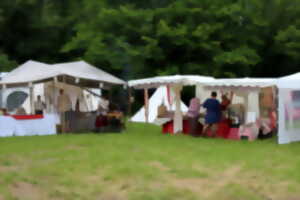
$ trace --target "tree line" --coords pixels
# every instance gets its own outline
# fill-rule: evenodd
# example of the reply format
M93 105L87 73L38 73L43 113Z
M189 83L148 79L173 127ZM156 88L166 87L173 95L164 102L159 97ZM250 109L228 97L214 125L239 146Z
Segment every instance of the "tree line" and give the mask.
M164 0L1 0L0 5L0 61L1 71L8 71L20 64L30 59L51 63L65 62L73 60L83 59L100 68L116 75L126 80L160 75L177 74L192 74L211 75L217 77L242 77L246 76L261 77L277 77L299 71L300 56L299 52L300 48L300 0Z

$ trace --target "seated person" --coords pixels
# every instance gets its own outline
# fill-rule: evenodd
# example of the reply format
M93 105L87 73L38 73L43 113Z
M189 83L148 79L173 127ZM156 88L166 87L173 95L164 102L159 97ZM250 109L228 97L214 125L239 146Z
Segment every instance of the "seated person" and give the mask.
M99 120L105 124L106 124L105 131L106 132L121 132L124 127L123 117L123 113L119 110L119 107L115 104L110 104L109 109L110 107L110 111L107 114L107 115L100 114L98 120Z
M239 133L240 139L246 139L250 141L254 141L258 137L260 124L258 120L256 123L251 123L240 126Z
M16 111L15 115L26 115L27 114L24 108L23 107L19 107Z
M98 115L95 122L96 132L103 132L105 131L107 126L108 126L108 120L107 116L101 114L99 115Z
M259 123L260 126L258 138L260 139L264 139L271 138L273 136L272 123L270 119L264 118L265 119L260 119L259 121L260 125Z

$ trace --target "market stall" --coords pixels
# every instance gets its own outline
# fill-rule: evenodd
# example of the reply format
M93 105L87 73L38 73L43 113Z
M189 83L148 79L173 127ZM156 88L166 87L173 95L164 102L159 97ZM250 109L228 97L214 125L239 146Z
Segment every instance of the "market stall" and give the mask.
M92 106L93 102L87 102L85 97L93 95L95 94L89 90L92 88L98 89L109 89L114 85L126 85L126 82L95 67L83 61L74 62L50 65L34 61L28 61L8 74L1 80L0 85L3 92L8 88L21 87L29 87L29 103L30 107L29 116L34 116L35 106L34 100L36 95L34 89L36 85L43 84L43 89L40 90L48 105L45 111L47 113L42 117L49 122L57 123L58 121L62 124L65 124L62 120L50 120L47 114L51 114L59 118L56 108L58 92L62 89L66 91L70 97L70 100L72 104L70 112L73 111L80 112L84 111L83 109L87 110ZM35 123L33 120L27 119L25 124ZM55 134L57 129L53 130L48 134ZM46 125L43 129L49 129ZM26 134L32 134L31 130ZM37 131L41 133L48 131L41 131ZM80 114L75 116L84 116ZM90 93L87 96L87 91ZM8 119L6 115L4 118Z
M217 79L210 83L207 83L203 86L197 86L196 90L197 97L201 99L205 99L211 91L218 91L220 98L224 94L232 93L234 94L230 105L226 111L226 119L221 121L219 125L218 133L220 137L235 139L240 139L244 137L249 140L256 140L263 125L269 128L268 132L275 131L277 123L276 117L272 117L276 111L276 100L277 94L275 85L275 79L261 78L238 78L236 79Z
M179 133L183 131L183 115L181 107L181 91L184 86L200 85L209 82L213 82L214 78L206 76L180 75L176 75L172 76L162 76L143 79L129 81L128 86L137 89L144 89L144 93L145 101L144 100L145 116L146 122L149 122L149 104L148 89L153 88L157 88L161 86L168 86L174 95L174 99L175 109L174 114L172 118L172 125L173 127L172 132Z

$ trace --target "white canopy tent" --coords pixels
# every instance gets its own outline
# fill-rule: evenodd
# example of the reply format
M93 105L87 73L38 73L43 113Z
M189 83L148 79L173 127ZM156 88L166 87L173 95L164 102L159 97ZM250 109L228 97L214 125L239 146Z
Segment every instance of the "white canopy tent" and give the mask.
M166 86L162 86L158 88L157 88L155 92L151 97L149 100L149 111L148 122L150 123L154 123L156 118L157 118L157 113L158 107L162 104L164 104L170 112L171 111L175 111L175 104L170 104L167 93L167 88ZM145 111L145 107L142 107L131 119L132 122L146 122ZM188 109L186 105L182 102L181 103L181 109L183 112L187 112ZM174 94L170 94L170 95L174 97Z
M59 78L64 76L73 78L73 83L80 84L84 86L93 82L107 84L116 84L122 85L127 83L112 75L89 64L83 61L74 62L57 64L51 65L35 61L29 60L6 75L0 82L1 85L11 86L20 85L25 85L29 83L37 83L46 81L55 78ZM94 84L95 88L96 88L100 85ZM71 81L70 79L65 81Z
M52 98L55 98L58 92L57 88L61 87L65 88L67 87L69 91L73 91L69 94L74 96L74 92L75 91L77 98L80 97L84 100L83 96L88 94L82 94L82 89L95 88L101 89L108 88L113 85L126 85L126 82L95 67L83 61L73 62L68 63L56 64L51 65L29 60L11 72L4 76L0 82L2 92L6 90L6 88L25 87L29 87L30 110L33 115L34 109L34 101L35 97L34 92L34 86L41 83L47 83L51 82L54 86L52 88L51 94ZM85 103L84 107L89 107L88 103ZM69 85L74 85L78 86L75 90L74 87ZM50 91L44 88L43 92ZM52 103L53 105L55 100L52 99ZM58 85L62 83L66 85Z
M128 85L137 89L144 89L145 95L145 103L146 113L149 113L149 107L147 97L148 99L148 90L146 89L152 88L156 88L162 86L169 86L174 93L175 97L175 104L174 125L174 133L178 133L182 131L183 127L182 123L183 115L182 117L181 102L181 91L183 86L191 85L195 85L199 84L200 85L205 83L214 81L215 79L212 77L205 76L187 75L176 75L172 76L162 76L143 79L129 81ZM147 121L147 116L146 119Z
M31 111L35 110L34 109L33 101L34 99L34 89L33 85L44 82L49 82L51 81L56 84L59 82L65 83L71 85L75 85L79 86L83 88L103 88L108 87L112 85L125 85L126 82L118 78L83 61L74 62L57 64L51 65L35 61L29 60L3 77L0 83L3 91L8 87L22 87L26 86L30 88L30 99Z
M219 79L212 81L214 82L207 83L203 86L197 86L197 95L202 99L206 98L202 95L205 94L208 99L208 92L214 90L225 92L233 91L235 95L233 99L232 104L244 104L246 109L245 115L246 122L249 123L254 122L260 115L259 98L259 94L262 88L271 87L276 86L276 79L264 78L250 78L246 77L248 78Z
M279 143L284 144L296 141L300 141L300 107L299 105L300 101L299 97L300 91L300 73L296 73L289 76L283 77L277 80L277 85L279 92L278 112L279 118L279 130L278 134L279 138Z

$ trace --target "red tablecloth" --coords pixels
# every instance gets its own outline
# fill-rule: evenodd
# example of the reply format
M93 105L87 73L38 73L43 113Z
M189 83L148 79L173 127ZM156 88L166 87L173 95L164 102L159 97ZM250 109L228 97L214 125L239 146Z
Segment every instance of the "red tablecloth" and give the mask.
M222 138L236 140L240 140L238 132L240 130L237 128L230 128L230 121L226 120L224 120L218 124L217 137ZM173 121L172 121L165 123L162 127L162 133L165 134L169 133L172 134L174 133L173 128ZM183 120L183 134L189 135L189 124L188 120ZM199 122L199 126L198 131L199 129L198 135L201 135L202 133L203 127ZM208 136L211 136L211 131L208 131Z
M231 128L228 136L227 139L238 140L240 140L239 133L239 128Z
M42 115L12 115L10 116L17 120L28 120L37 119L41 119L45 117Z
M173 127L173 121L170 121L166 123L162 126L162 133L164 134L171 133L169 134L174 134ZM183 120L183 134L187 134L186 135L190 134L190 129L188 120ZM201 135L203 127L202 124L198 123L198 129L197 129L198 131L197 135Z

